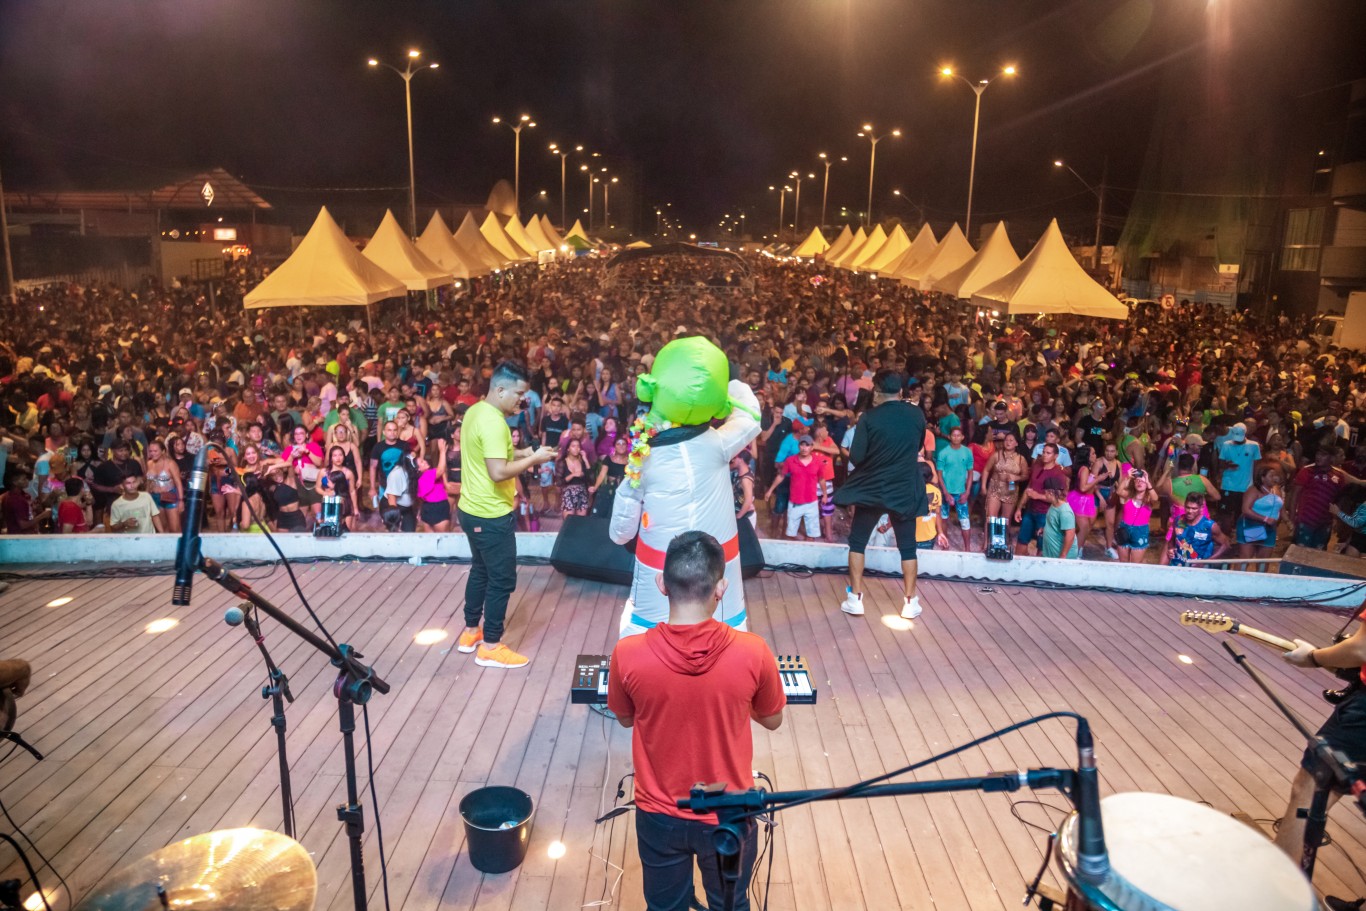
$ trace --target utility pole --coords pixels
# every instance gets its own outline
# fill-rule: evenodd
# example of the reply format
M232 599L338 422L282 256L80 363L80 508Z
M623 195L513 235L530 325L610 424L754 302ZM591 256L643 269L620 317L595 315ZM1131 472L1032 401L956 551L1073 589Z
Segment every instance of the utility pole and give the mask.
M10 241L8 230L6 201L2 179L0 179L0 239L3 239L3 249L9 301L12 307L17 307L17 291L13 268Z

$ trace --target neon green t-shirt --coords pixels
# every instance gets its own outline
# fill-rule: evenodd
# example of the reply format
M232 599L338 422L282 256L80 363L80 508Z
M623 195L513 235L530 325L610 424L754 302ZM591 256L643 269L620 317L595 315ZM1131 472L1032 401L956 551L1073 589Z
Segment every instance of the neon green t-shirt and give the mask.
M504 414L486 401L481 400L469 408L464 415L461 433L461 457L462 471L459 509L472 516L491 519L508 515L514 509L516 484L515 478L495 483L488 474L485 459L492 458L510 461L514 458L511 435Z

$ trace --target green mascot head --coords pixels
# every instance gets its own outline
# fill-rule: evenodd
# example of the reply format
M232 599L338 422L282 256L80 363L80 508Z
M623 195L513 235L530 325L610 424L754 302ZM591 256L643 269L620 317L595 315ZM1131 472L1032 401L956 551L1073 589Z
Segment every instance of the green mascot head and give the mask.
M640 401L651 404L648 422L656 425L663 422L676 426L704 424L714 419L728 417L732 407L728 399L729 364L724 353L705 337L695 336L676 339L662 347L653 363L651 373L641 375L637 380L637 395Z

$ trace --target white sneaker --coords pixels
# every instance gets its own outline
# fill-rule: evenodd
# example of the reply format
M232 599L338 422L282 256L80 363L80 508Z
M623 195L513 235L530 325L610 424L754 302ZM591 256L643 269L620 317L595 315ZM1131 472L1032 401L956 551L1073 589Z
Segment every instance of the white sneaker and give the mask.
M917 597L905 599L901 613L902 619L912 620L918 618L922 613L922 608Z
M855 616L863 616L864 610L862 595L854 593L846 586L846 597L839 607L845 613Z
M1107 557L1112 560L1119 560L1119 555L1117 551L1114 547L1108 547L1105 552Z

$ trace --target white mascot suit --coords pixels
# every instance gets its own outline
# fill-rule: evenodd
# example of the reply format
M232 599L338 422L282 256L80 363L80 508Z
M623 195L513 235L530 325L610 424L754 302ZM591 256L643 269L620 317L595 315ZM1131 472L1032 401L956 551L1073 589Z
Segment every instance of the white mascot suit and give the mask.
M649 373L637 378L638 400L651 404L651 411L632 428L627 478L617 491L610 526L610 538L619 545L638 537L631 593L621 616L620 637L639 634L668 619L668 601L656 586L656 576L663 570L665 554L672 539L685 531L703 531L715 537L725 550L727 589L713 616L739 630L747 629L735 510L728 462L760 434L759 405L751 389L740 380L729 381L729 365L723 352L704 337L690 337L673 340L660 351ZM713 419L723 419L722 425L711 427Z

